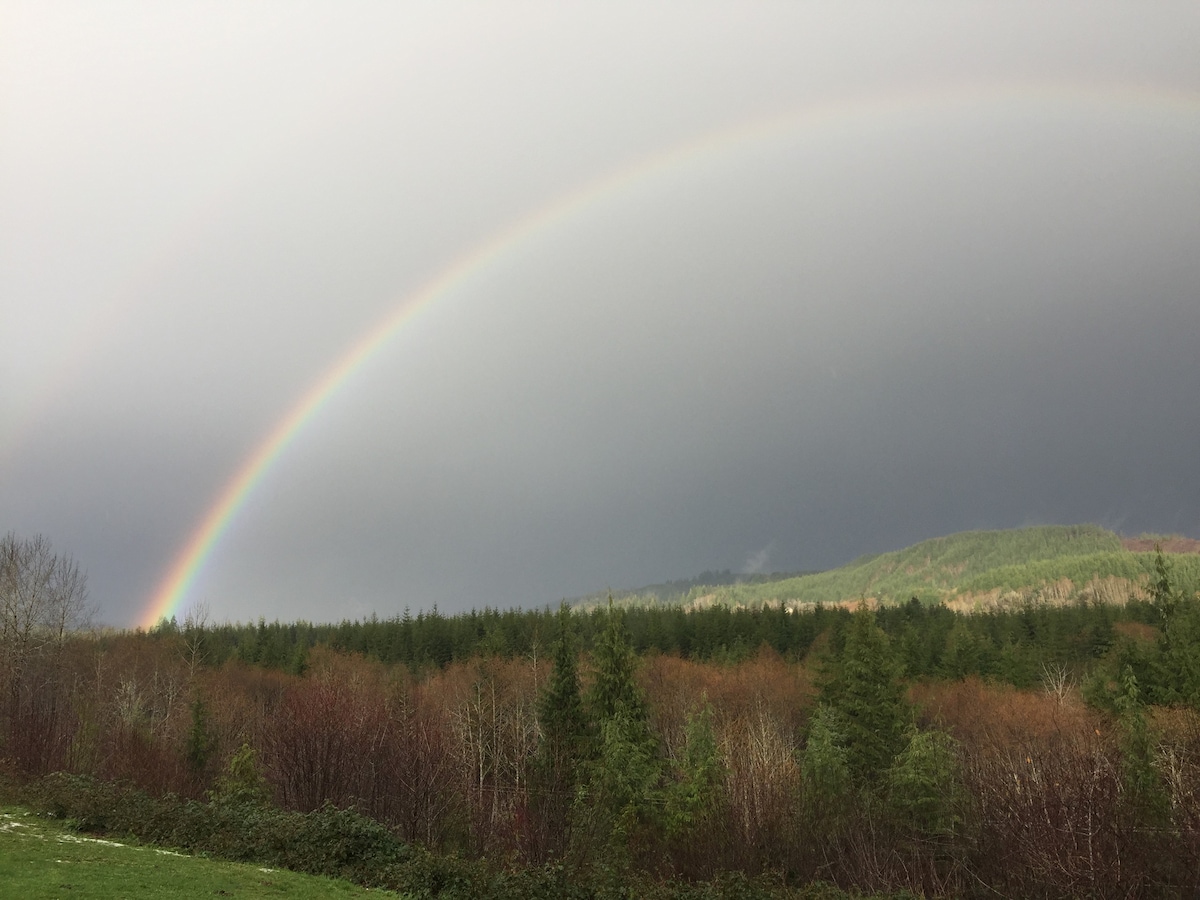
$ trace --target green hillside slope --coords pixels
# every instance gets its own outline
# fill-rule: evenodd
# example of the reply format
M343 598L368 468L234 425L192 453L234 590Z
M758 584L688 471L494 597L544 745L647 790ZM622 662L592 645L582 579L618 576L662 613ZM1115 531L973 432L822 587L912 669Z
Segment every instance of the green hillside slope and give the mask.
M1030 527L1010 530L966 532L925 541L902 550L860 558L845 566L819 573L729 585L697 586L666 601L698 606L717 604L752 607L767 604L830 604L869 599L883 603L903 602L914 596L928 602L948 602L968 606L982 602L1011 603L1033 598L1061 602L1084 598L1118 602L1140 592L1152 573L1154 553L1127 551L1118 535L1095 525ZM1200 554L1172 554L1173 570L1182 585L1200 583ZM633 604L655 599L633 595L623 602Z

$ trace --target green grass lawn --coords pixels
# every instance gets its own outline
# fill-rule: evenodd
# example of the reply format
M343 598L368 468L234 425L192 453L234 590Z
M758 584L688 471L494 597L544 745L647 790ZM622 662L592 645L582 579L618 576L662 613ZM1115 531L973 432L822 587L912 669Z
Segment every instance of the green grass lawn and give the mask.
M267 868L187 856L130 843L97 839L65 830L59 823L34 816L18 808L0 808L0 897L27 900L49 900L55 898L88 898L92 900L137 900L159 898L221 897L254 900L261 898L307 898L400 897L395 893L367 889L350 883Z

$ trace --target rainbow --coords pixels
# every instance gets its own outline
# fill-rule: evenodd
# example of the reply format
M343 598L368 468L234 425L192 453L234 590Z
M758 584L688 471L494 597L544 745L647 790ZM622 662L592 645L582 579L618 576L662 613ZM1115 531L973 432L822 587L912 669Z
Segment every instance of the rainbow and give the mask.
M568 192L526 215L466 252L413 293L402 297L392 310L327 368L265 435L225 485L177 554L139 619L139 626L148 628L181 610L197 577L248 498L295 439L345 385L352 375L382 350L405 325L470 278L540 234L567 222L604 198L645 183L683 165L794 131L809 132L884 115L929 110L950 112L991 102L1015 101L1021 103L1051 102L1101 106L1161 107L1194 115L1200 111L1200 96L1154 86L1079 87L1075 85L1005 84L1001 85L967 85L950 89L917 91L828 102L740 123L659 152Z

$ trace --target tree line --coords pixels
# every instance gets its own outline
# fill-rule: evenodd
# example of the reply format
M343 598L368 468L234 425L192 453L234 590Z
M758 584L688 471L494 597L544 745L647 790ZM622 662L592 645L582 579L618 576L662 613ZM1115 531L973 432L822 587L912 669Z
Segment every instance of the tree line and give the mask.
M489 612L457 617L431 615L331 626L267 624L213 627L193 617L142 633L55 632L53 615L27 640L11 625L4 631L0 731L0 786L45 810L198 848L235 846L230 828L260 828L244 846L278 846L261 828L308 829L352 847L348 831L379 822L404 847L421 848L422 892L483 897L477 872L488 871L488 884L556 871L591 897L646 877L661 885L719 885L739 877L772 897L818 882L862 892L908 891L929 896L1158 896L1196 893L1200 857L1200 600L1159 555L1149 599L1118 606L1036 605L970 617L921 601L877 609L645 610ZM408 628L409 657L387 658L391 638ZM439 630L451 652L439 660L421 641ZM6 591L21 569L4 571Z
M906 604L882 606L875 611L878 625L898 647L906 675L913 678L978 676L1022 687L1038 686L1048 665L1082 674L1117 645L1163 623L1155 605L1134 598L1116 605L1083 598L1063 605L1030 599L1012 607L966 614L914 597ZM416 673L483 656L535 660L550 653L557 632L556 613L548 609L475 611L446 616L437 611L331 624L268 622L210 625L191 619L162 621L148 633L152 641L181 639L201 644L210 666L230 660L303 674L310 651L319 646L362 655L390 665L402 665ZM791 661L801 661L815 650L838 652L852 616L849 606L815 604L807 607L761 606L753 608L709 607L689 610L676 606L626 607L622 609L635 654L670 654L693 660L735 663L753 657L763 646ZM607 624L608 609L599 606L572 612L581 652L591 652Z

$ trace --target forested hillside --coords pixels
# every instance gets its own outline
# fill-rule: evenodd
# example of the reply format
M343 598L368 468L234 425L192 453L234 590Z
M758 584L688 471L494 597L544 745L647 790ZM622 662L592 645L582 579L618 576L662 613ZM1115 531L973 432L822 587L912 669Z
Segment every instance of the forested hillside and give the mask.
M922 542L904 550L863 557L835 570L801 575L692 584L675 594L635 592L618 599L622 605L633 606L662 601L695 607L716 604L740 606L852 603L862 599L893 604L917 597L924 602L941 602L963 610L1017 605L1026 600L1069 602L1081 598L1123 603L1131 594L1144 599L1153 571L1153 546L1172 540L1151 535L1130 541L1097 526L1033 526L1014 530L966 532ZM1200 554L1173 554L1179 574L1187 578L1200 577Z
M363 622L213 625L194 615L144 632L74 632L52 592L27 592L21 541L12 541L0 652L0 793L88 830L136 836L172 847L344 877L425 897L840 897L842 891L951 897L1109 897L1194 895L1200 887L1200 588L1188 555L1152 553L1136 594L1116 604L1080 594L1063 601L1032 590L1018 601L963 612L926 594L894 604L720 604L429 614ZM1017 565L978 534L860 561L849 569L976 578ZM1063 559L1060 531L1017 532L1036 567ZM1078 529L1076 560L1119 554L1099 529ZM61 563L38 543L39 572L54 572Z

